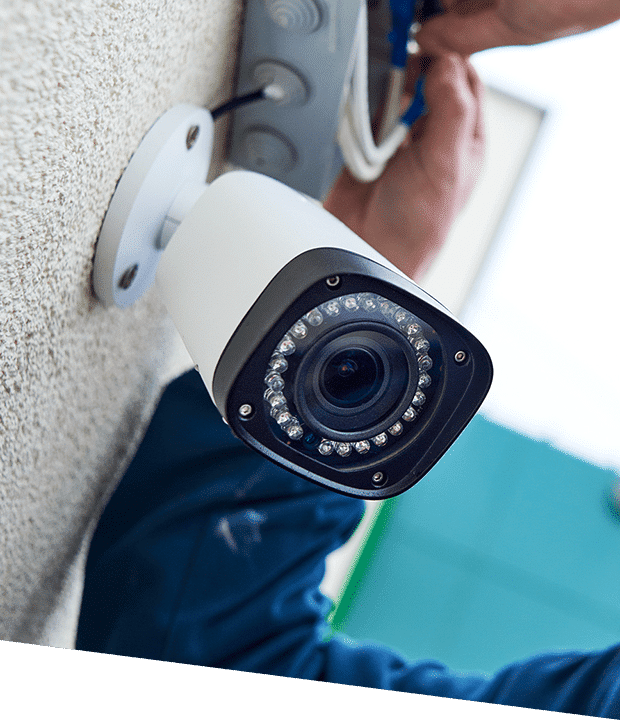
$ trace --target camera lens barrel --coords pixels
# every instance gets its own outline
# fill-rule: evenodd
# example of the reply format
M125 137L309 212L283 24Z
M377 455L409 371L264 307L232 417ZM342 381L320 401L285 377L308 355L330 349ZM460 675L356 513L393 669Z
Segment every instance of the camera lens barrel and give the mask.
M375 321L346 321L323 334L303 357L297 370L293 392L295 404L303 421L316 432L333 439L348 442L366 439L384 431L401 417L409 405L416 391L419 375L416 354L405 337L386 323Z

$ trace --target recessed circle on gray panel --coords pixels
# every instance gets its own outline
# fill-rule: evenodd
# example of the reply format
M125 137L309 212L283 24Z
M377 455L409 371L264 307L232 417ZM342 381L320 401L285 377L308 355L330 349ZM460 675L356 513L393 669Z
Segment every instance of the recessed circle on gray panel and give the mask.
M297 154L293 145L281 134L267 128L254 126L249 128L244 132L243 139L244 150L249 164L256 170L263 173L276 172L284 172L292 170L297 161Z
M283 29L300 33L309 34L315 31L321 25L321 14L320 9L315 0L264 0L265 6L268 13L272 20Z
M299 106L304 104L308 97L308 88L303 78L295 71L282 63L270 61L265 61L256 65L253 71L253 77L257 85L261 87L265 87L272 84L276 84L283 90L283 99L274 101L280 105L294 105Z

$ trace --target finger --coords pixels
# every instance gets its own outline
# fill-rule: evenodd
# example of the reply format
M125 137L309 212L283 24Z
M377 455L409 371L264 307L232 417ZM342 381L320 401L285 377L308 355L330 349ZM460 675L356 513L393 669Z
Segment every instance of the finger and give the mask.
M484 86L471 62L463 57L469 85L476 104L477 111L474 129L474 138L484 141L484 129L482 103L485 94ZM434 58L427 56L412 56L408 64L403 113L408 106L415 91L419 75L423 72L427 74L432 71ZM415 139L421 135L425 125L424 118L420 118L412 128L411 136Z
M474 140L484 144L485 138L483 104L485 89L483 84L471 61L467 60L465 62L467 75L470 88L476 104L476 115L473 133Z
M525 45L544 40L516 27L510 27L500 18L495 9L491 8L469 14L459 14L451 12L435 17L423 24L416 36L416 40L422 52L433 55L451 51L466 56L488 48L511 45Z
M408 56L406 78L404 88L404 93L412 96L415 91L417 81L421 74L429 72L432 61L432 57L418 53Z
M431 72L427 75L425 87L426 102L430 111L425 119L424 130L416 144L420 159L430 176L440 182L445 181L449 182L458 170L457 164L465 149L469 147L478 123L480 102L476 94L480 89L476 83L474 92L470 84L474 82L473 67L469 73L466 61L455 54L451 53L437 57Z
M592 30L620 19L620 4L616 0L515 0L442 0L447 11L442 15L434 17L423 25L415 38L423 50L430 53L451 50L465 55L489 48L507 45L530 45Z

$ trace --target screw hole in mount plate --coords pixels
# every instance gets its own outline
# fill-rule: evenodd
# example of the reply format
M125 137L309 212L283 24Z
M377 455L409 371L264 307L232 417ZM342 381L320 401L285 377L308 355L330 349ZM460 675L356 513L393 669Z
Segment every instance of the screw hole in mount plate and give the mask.
M200 129L198 125L193 125L188 131L186 138L186 146L189 151L194 145L200 133Z
M136 277L138 270L138 264L134 264L126 270L120 278L118 282L118 287L123 290L127 290L132 284Z

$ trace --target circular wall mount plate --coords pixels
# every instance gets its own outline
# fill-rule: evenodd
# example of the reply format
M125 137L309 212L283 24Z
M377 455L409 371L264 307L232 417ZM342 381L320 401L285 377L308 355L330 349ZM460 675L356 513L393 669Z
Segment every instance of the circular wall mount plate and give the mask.
M105 216L97 243L93 271L94 290L104 306L128 307L144 294L152 284L161 254L161 235L166 217L175 200L184 187L206 181L211 157L213 134L213 121L209 112L202 108L186 104L176 106L164 114L150 129L132 157L117 186Z

